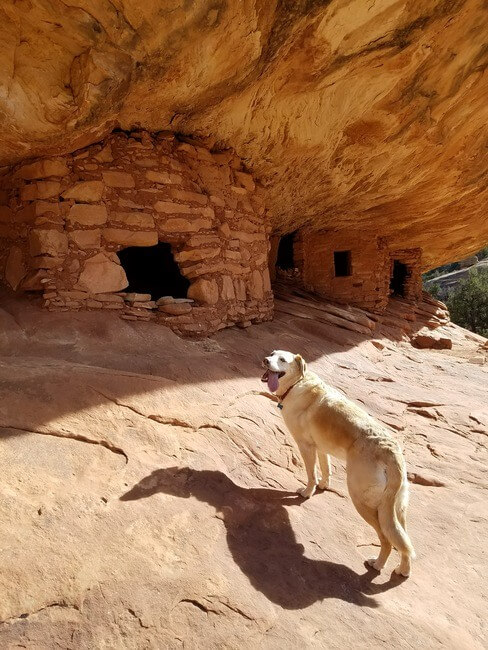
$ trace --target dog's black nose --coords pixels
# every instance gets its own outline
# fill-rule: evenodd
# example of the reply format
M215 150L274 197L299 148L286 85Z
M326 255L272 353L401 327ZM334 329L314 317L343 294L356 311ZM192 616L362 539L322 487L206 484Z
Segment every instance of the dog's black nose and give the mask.
M264 365L269 366L269 360L266 356L266 358L264 358L263 363Z

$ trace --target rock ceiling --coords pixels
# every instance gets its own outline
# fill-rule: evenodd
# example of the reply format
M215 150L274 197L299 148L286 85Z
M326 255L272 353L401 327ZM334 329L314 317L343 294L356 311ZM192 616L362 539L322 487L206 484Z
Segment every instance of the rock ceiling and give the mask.
M218 148L233 147L266 187L274 227L283 232L304 224L317 228L353 228L385 235L391 247L423 247L425 269L473 252L488 242L487 198L488 194L488 12L482 0L133 0L3 0L0 11L0 164L5 165L34 156L73 150L99 139L115 128L168 129L201 138Z

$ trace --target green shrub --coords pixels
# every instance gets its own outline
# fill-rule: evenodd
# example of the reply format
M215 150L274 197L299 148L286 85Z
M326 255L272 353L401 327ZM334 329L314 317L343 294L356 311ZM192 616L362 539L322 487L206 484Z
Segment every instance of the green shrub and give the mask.
M447 305L449 309L452 321L457 324L478 334L488 337L488 273L474 268L468 275L468 277L460 281L456 288L450 291L447 298Z

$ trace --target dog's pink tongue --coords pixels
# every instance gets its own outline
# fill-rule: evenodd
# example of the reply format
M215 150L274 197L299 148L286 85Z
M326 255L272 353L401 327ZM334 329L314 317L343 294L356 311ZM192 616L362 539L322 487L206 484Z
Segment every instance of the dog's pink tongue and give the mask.
M270 392L275 392L278 388L279 384L278 377L278 373L276 372L269 371L268 376L268 381L267 381Z

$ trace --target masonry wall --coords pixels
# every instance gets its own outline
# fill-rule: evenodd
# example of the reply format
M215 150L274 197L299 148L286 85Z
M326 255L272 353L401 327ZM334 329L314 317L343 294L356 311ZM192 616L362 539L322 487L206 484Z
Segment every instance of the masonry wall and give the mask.
M353 304L372 311L380 311L386 307L389 296L390 262L389 252L383 239L354 232L344 231L337 232L328 231L324 232L304 232L300 241L302 261L302 276L304 286L334 301ZM334 251L351 251L351 275L344 277L335 277Z
M417 301L422 299L422 287L421 262L422 252L420 248L409 249L393 250L389 253L390 272L390 276L392 275L394 262L396 260L406 265L407 269L407 274L404 286L404 297L406 300Z
M114 133L103 142L66 156L38 160L19 166L0 179L0 275L15 290L40 291L49 310L117 309L125 319L158 320L182 334L207 333L235 324L246 325L271 318L272 296L267 262L269 247L269 229L261 190L243 169L240 161L232 152L212 153L205 148L177 140L173 134L163 133L154 138L143 131L131 134ZM122 290L127 287L127 278L116 253L127 246L155 246L158 241L169 242L181 273L191 281L187 300L157 305L150 301L129 300Z

